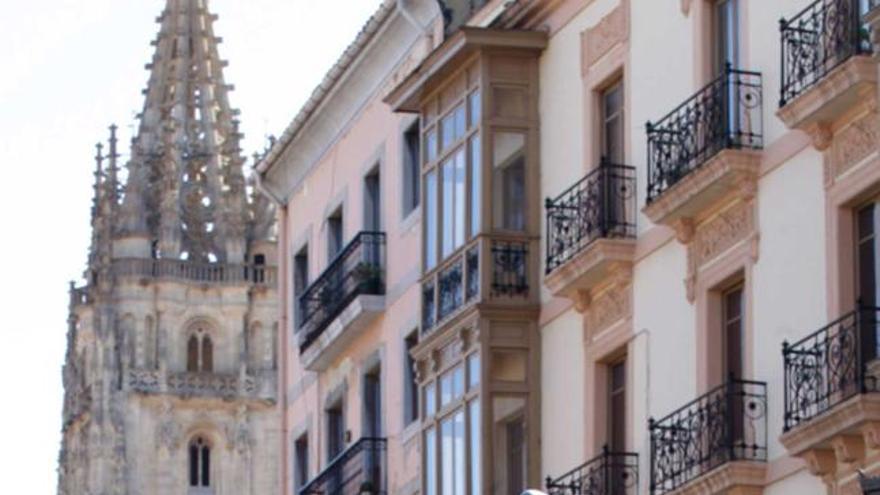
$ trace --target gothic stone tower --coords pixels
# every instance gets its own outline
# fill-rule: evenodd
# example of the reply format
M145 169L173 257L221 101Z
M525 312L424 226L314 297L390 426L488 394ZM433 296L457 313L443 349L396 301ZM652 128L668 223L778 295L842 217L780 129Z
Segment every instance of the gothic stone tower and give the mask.
M245 181L236 110L231 108L217 48L220 39L215 37L206 0L168 0L161 17L143 110L127 162L127 176L122 178L115 127L111 127L109 149L98 146L92 219L92 238L84 287L71 287L67 358L62 372L65 389L63 439L59 464L59 493L65 495L155 494L247 495L277 492L277 382L274 211Z

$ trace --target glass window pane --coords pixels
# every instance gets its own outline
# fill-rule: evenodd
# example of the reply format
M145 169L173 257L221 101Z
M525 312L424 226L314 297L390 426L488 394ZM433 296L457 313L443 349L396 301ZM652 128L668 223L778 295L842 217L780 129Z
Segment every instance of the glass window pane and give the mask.
M455 134L455 117L454 112L451 112L442 119L441 124L441 139L442 144L441 149L446 150L454 141L456 139Z
M493 212L495 228L509 230L524 230L526 205L525 200L525 136L519 133L500 132L494 135L493 150Z
M426 175L426 183L425 188L426 202L424 215L425 219L425 264L427 271L436 266L437 260L437 187L436 172L432 171Z
M465 475L465 464L466 460L465 453L465 417L464 410L459 410L454 417L454 425L453 429L454 441L453 463L454 495L465 495L465 486L466 482Z
M479 233L481 226L481 213L482 209L481 200L481 146L479 134L472 138L470 145L470 191L471 195L470 222L470 235L475 236Z
M465 133L467 128L466 117L466 111L464 105L459 105L454 111L453 113L455 125L455 134L454 136L456 140L462 138Z
M426 495L437 495L436 452L436 436L433 428L428 428L425 434L425 473Z
M447 372L441 376L440 381L440 406L443 407L453 400L453 381L452 372Z
M453 399L457 399L464 395L464 369L461 365L452 370L453 388Z
M471 127L478 126L481 115L481 99L479 90L469 94L468 101L470 116L470 123Z
M424 398L426 414L427 417L433 416L436 411L436 387L433 381L424 387Z
M454 469L453 465L454 459L453 443L454 437L454 427L452 418L441 422L441 466L440 470L441 492L444 495L454 495Z
M469 439L471 483L471 495L477 495L482 493L480 485L481 481L480 461L481 457L480 448L481 438L479 398L469 403Z
M470 355L467 360L468 374L468 388L472 389L478 386L480 381L480 358L479 354L475 353Z
M443 212L441 221L442 235L442 257L444 258L451 254L454 249L454 241L453 236L454 224L453 216L454 198L455 164L451 159L443 163L442 168L442 208Z
M426 162L430 162L434 161L437 157L437 134L436 127L427 132L426 138L425 151Z
M454 247L459 248L464 244L465 230L465 213L466 151L462 147L455 156L455 179L454 202Z

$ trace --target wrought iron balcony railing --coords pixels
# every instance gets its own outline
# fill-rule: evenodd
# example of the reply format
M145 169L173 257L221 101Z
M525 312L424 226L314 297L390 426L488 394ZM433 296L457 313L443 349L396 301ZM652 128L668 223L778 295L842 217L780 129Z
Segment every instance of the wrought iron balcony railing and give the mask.
M299 495L387 495L387 461L386 457L387 441L383 438L362 438L331 461L327 467L322 472L299 491Z
M517 297L527 297L529 293L528 272L528 242L511 240L494 240L491 247L493 268L492 289L493 296Z
M870 365L878 360L878 320L880 308L856 309L794 344L783 343L784 375L784 429L787 431L815 417L858 394L879 390L877 376L869 372Z
M575 256L597 239L604 238L631 238L635 236L635 167L607 163L604 159L599 167L591 172L555 199L546 199L547 247L546 272L549 273Z
M480 293L480 241L476 241L465 247L462 252L444 261L439 270L422 284L422 333L429 333L438 324L465 307L477 301Z
M655 123L647 123L647 139L649 168L647 198L649 203L724 149L760 149L763 145L762 112L762 78L760 73L737 70L727 67L723 74L703 88L673 111Z
M862 17L865 10L864 0L817 0L792 18L780 20L781 46L781 92L779 106L781 107L804 92L823 78L831 71L854 55L872 53L869 29L863 24Z
M668 493L728 462L744 460L755 461L767 461L766 384L762 382L731 380L658 421L649 420L651 448L651 477L650 486L652 494Z
M300 349L304 350L319 337L322 331L359 295L383 295L385 291L385 232L364 232L359 233L335 258L321 275L299 296L300 322Z
M546 487L549 495L625 495L637 493L638 489L638 453L620 453L610 452L606 446L601 454L579 467L554 480L549 477L546 480Z

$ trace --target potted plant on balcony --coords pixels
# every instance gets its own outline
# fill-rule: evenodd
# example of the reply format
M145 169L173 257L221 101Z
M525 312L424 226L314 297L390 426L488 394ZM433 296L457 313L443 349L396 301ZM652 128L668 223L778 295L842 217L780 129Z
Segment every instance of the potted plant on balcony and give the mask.
M360 293L377 294L381 292L383 288L382 269L378 264L366 262L361 262L353 269L352 276Z

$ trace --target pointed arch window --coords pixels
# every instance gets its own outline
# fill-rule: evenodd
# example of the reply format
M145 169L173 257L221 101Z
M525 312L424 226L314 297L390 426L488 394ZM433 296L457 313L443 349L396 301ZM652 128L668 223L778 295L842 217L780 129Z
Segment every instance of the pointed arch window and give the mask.
M196 372L209 373L213 371L213 343L211 338L203 329L198 329L195 333L191 334L187 341L187 372L196 373Z
M211 457L211 449L209 444L203 437L199 436L193 439L189 445L189 483L190 487L211 487L210 467Z

